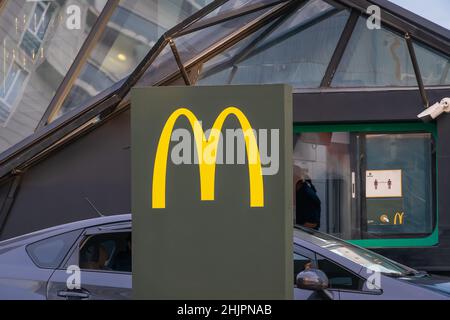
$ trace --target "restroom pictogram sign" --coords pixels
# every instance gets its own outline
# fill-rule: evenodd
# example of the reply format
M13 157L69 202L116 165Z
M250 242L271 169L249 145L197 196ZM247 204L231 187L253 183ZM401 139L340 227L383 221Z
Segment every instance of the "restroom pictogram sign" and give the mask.
M398 169L399 170L366 170L366 198L372 198L395 197L402 197L402 170Z

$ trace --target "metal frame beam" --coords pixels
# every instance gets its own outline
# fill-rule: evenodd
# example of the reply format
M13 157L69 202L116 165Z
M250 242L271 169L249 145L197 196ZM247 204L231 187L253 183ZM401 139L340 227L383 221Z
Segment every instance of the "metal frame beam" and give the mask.
M350 15L342 32L339 40L334 52L328 65L321 83L319 87L329 87L340 62L347 47L349 41L355 28L357 22L360 15L354 10L352 10Z
M172 40L174 39L170 39L169 42L169 44L175 60L180 71L184 81L187 86L191 86L191 82L188 74L185 69L180 56L178 50L174 41Z
M184 30L177 33L175 37L178 37L201 30L218 24L250 14L264 9L269 8L281 3L289 1L290 0L280 0L269 3L265 3L261 4L257 3L251 4L235 10L230 10L229 12L206 19L205 19L194 24Z
M428 108L429 104L429 103L426 92L424 86L423 81L420 70L415 53L414 47L411 38L408 33L406 34L405 35L405 39L409 53L413 67L416 77L417 82L422 100L423 103L425 108Z

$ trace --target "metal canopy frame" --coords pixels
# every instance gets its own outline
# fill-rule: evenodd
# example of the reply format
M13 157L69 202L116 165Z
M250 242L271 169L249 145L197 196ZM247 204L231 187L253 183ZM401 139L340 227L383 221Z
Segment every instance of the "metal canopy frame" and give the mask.
M177 72L157 84L161 85L181 76L185 78L189 69L230 47L269 23L280 21L300 4L307 2L307 0L293 0L275 1L269 4L247 6L219 16L199 21L203 18L230 0L215 0L161 36L130 76L86 102L83 106L64 115L52 122L48 123L63 101L77 77L81 67L89 56L95 42L108 22L113 10L118 4L118 0L108 0L96 24L99 29L93 29L58 90L35 133L4 152L0 154L0 180L3 181L14 175L20 174L25 168L44 157L57 148L80 135L99 123L91 120L99 116L108 115L120 109L119 104L152 64L165 47L174 39L210 26L273 6L272 10L244 26L231 35L187 62L176 57L176 47L171 48L179 68ZM322 88L329 87L336 69L341 59L352 30L353 21L357 15L366 15L367 7L374 4L380 6L383 25L404 35L407 42L414 40L424 44L450 58L450 32L420 17L385 0L324 0L328 2L337 4L339 9L343 7L353 9L322 81ZM428 102L414 51L409 50L424 103ZM241 59L247 57L252 47L243 52ZM189 77L184 82L190 84ZM260 38L267 37L263 33ZM256 42L262 40L257 38Z

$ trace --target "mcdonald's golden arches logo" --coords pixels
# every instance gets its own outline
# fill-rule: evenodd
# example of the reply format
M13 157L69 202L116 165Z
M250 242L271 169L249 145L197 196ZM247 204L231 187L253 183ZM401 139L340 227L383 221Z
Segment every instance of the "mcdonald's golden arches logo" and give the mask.
M221 130L224 123L228 116L233 115L237 118L243 131L245 142L248 163L250 194L250 207L264 207L264 187L262 174L261 161L257 141L251 125L244 113L236 107L230 106L223 110L216 119L213 125L208 138L206 136L199 121L192 111L186 108L180 108L174 111L169 117L164 126L158 142L153 172L152 191L152 208L166 208L166 176L169 145L173 129L176 122L179 117L183 116L187 118L193 131L195 144L199 161L200 188L201 198L202 201L213 201L215 198L215 173L217 154Z
M404 221L403 222L404 216L404 212L397 212L394 217L394 225L400 224L401 225L402 225Z

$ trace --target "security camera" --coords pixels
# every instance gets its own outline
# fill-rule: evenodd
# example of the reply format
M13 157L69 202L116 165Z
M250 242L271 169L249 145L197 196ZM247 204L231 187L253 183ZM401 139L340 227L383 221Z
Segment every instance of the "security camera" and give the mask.
M417 116L424 121L429 121L433 119L435 119L443 113L445 112L448 113L450 112L450 98L443 98L441 101L436 103L429 107Z

